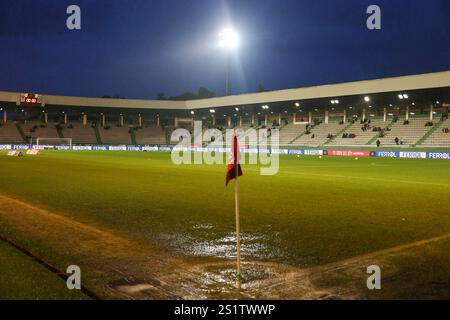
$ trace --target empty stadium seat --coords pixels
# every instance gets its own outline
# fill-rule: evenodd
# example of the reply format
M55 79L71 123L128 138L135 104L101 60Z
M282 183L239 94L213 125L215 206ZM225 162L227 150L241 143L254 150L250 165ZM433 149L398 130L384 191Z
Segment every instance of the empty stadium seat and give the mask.
M281 146L288 145L301 134L305 132L306 126L305 124L288 124L281 128L279 135L280 140L279 142Z
M131 138L131 136L129 132L130 128L127 126L122 126L120 127L113 125L110 126L106 128L100 127L99 126L98 130L100 134L102 144L123 145L127 145L132 143Z
M63 134L65 138L72 138L72 144L96 144L97 142L95 133L94 128L88 125L84 125L81 123L72 123L64 127Z
M377 136L379 132L374 132L373 129L375 127L380 127L383 129L387 127L390 122L385 122L382 120L375 120L375 119L370 122L368 130L363 131L362 128L363 124L360 123L360 121L356 121L341 134L331 141L328 145L341 146L363 146L370 142L370 140ZM355 138L343 138L342 135L343 133L347 133L350 135L355 135Z
M441 130L444 128L449 128L450 130L450 120L446 119L448 120L443 121L441 125L421 144L421 146L430 147L450 147L450 133L445 133Z
M2 125L0 127L0 143L22 143L24 142L22 136L14 123L10 122L4 123L2 121Z
M135 135L136 141L137 144L148 145L153 145L166 144L166 138L165 133L162 127L143 127L145 128L140 128L135 131Z
M26 124L22 124L21 126L26 136L31 137L32 137L34 141L35 139L39 137L46 138L59 138L59 136L56 128L54 123L45 123L38 121L31 121L33 122L29 122Z
M398 146L406 147L415 145L432 127L426 126L425 125L430 119L410 119L408 124L404 124L404 120L399 120L391 126L390 131L386 132L384 137L380 138L381 146L397 146L394 138L398 137L400 141L403 141L403 144Z
M301 146L312 146L316 147L325 144L329 140L328 136L330 135L336 136L341 130L345 128L345 124L340 124L337 122L332 122L328 123L322 123L313 127L310 131L310 134L304 134L299 138L292 142L292 145Z

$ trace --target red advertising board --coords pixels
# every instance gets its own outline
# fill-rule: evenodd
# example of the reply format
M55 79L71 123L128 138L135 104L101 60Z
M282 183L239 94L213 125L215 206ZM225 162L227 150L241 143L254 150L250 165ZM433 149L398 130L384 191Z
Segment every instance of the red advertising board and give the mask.
M371 156L371 152L370 151L358 150L327 150L327 155L332 156L346 156L365 157L369 157Z

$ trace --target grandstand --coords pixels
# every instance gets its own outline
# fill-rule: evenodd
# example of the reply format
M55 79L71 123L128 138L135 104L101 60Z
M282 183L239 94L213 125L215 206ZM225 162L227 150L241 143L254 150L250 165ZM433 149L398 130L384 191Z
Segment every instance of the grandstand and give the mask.
M389 131L385 132L384 137L379 137L382 146L388 146L409 147L413 146L428 132L429 132L432 126L427 126L425 125L431 121L428 119L416 119L412 120L398 121L392 124ZM395 142L395 138L400 139L398 144Z
M132 144L132 141L129 127L121 126L106 126L104 127L100 127L98 128L100 139L103 144L122 145L128 145Z
M26 136L32 138L33 141L40 137L51 138L60 138L55 124L53 123L46 123L33 121L31 122L27 122L26 124L22 124L21 126Z
M344 131L329 143L329 145L334 146L364 146L368 144L372 139L378 135L378 132L374 131L374 129L379 128L383 129L387 127L389 123L382 120L371 120L370 123L367 123L367 129L363 130L364 124L357 120L353 123L346 127ZM347 134L347 137L344 137L344 134Z
M97 144L98 142L95 132L94 128L88 125L84 125L81 123L77 122L75 123L71 123L63 127L63 136L66 138L72 138L72 144Z
M444 147L449 148L450 146L450 133L445 132L445 128L450 130L450 120L446 119L438 124L434 129L436 130L430 134L424 141L421 145L423 147Z
M22 143L24 142L22 136L20 132L14 123L10 122L6 122L8 123L0 123L0 143Z
M301 135L304 134L304 133L306 129L306 125L304 124L297 124L299 125L293 124L286 124L280 131L280 136L279 134L280 140L280 145L289 145Z
M285 90L185 101L111 99L53 96L24 93L0 92L0 110L3 114L3 125L0 129L0 143L27 143L30 138L72 138L73 144L150 145L173 144L179 142L168 139L175 128L185 128L192 133L194 120L203 122L203 128L237 129L280 128L280 145L295 147L316 147L320 146L335 147L374 147L378 138L384 147L423 147L448 147L448 136L438 129L449 124L439 122L448 115L450 104L450 71L434 73ZM39 104L30 105L20 99L25 95L38 96ZM116 119L120 116L120 123L105 124L105 119ZM396 145L395 136L404 144ZM361 119L368 119L364 129ZM139 119L139 124L135 125L132 120ZM124 118L129 120L127 125L123 125Z
M315 125L306 133L305 133L291 143L291 145L302 146L307 146L316 147L324 144L328 141L335 137L341 131L345 128L345 124L337 122L331 122L329 123L322 123Z
M134 133L135 135L136 143L140 145L155 145L166 144L166 136L164 130L160 127L144 127L142 128L137 128Z

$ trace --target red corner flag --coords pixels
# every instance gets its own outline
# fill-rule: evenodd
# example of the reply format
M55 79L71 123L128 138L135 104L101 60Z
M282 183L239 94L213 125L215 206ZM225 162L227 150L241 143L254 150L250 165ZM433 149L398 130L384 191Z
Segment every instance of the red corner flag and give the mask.
M238 140L236 134L233 134L231 144L231 148L227 165L226 181L226 185L228 185L229 181L243 175L240 164L239 165L240 157L240 152L238 144Z
M241 286L242 279L241 270L240 247L240 223L239 204L238 181L238 177L242 175L242 171L239 163L240 159L240 153L237 136L235 132L232 136L231 147L229 158L227 165L226 184L228 186L229 180L235 179L234 189L235 195L235 204L236 226L236 262L237 264L236 283L238 290Z

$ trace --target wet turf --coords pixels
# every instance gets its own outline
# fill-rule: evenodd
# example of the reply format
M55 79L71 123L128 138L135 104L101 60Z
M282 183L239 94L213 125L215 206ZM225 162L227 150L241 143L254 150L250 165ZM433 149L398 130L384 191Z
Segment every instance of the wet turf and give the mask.
M279 175L261 177L257 166L243 165L244 175L240 180L243 241L243 258L281 262L299 266L314 266L450 232L450 212L447 205L450 186L450 160L351 158L282 156ZM157 245L179 255L202 255L229 258L234 257L234 216L233 187L225 187L225 165L209 166L205 165L179 166L172 164L169 153L119 152L47 152L37 157L10 158L0 152L0 193L58 212L83 222L116 229L153 246Z

